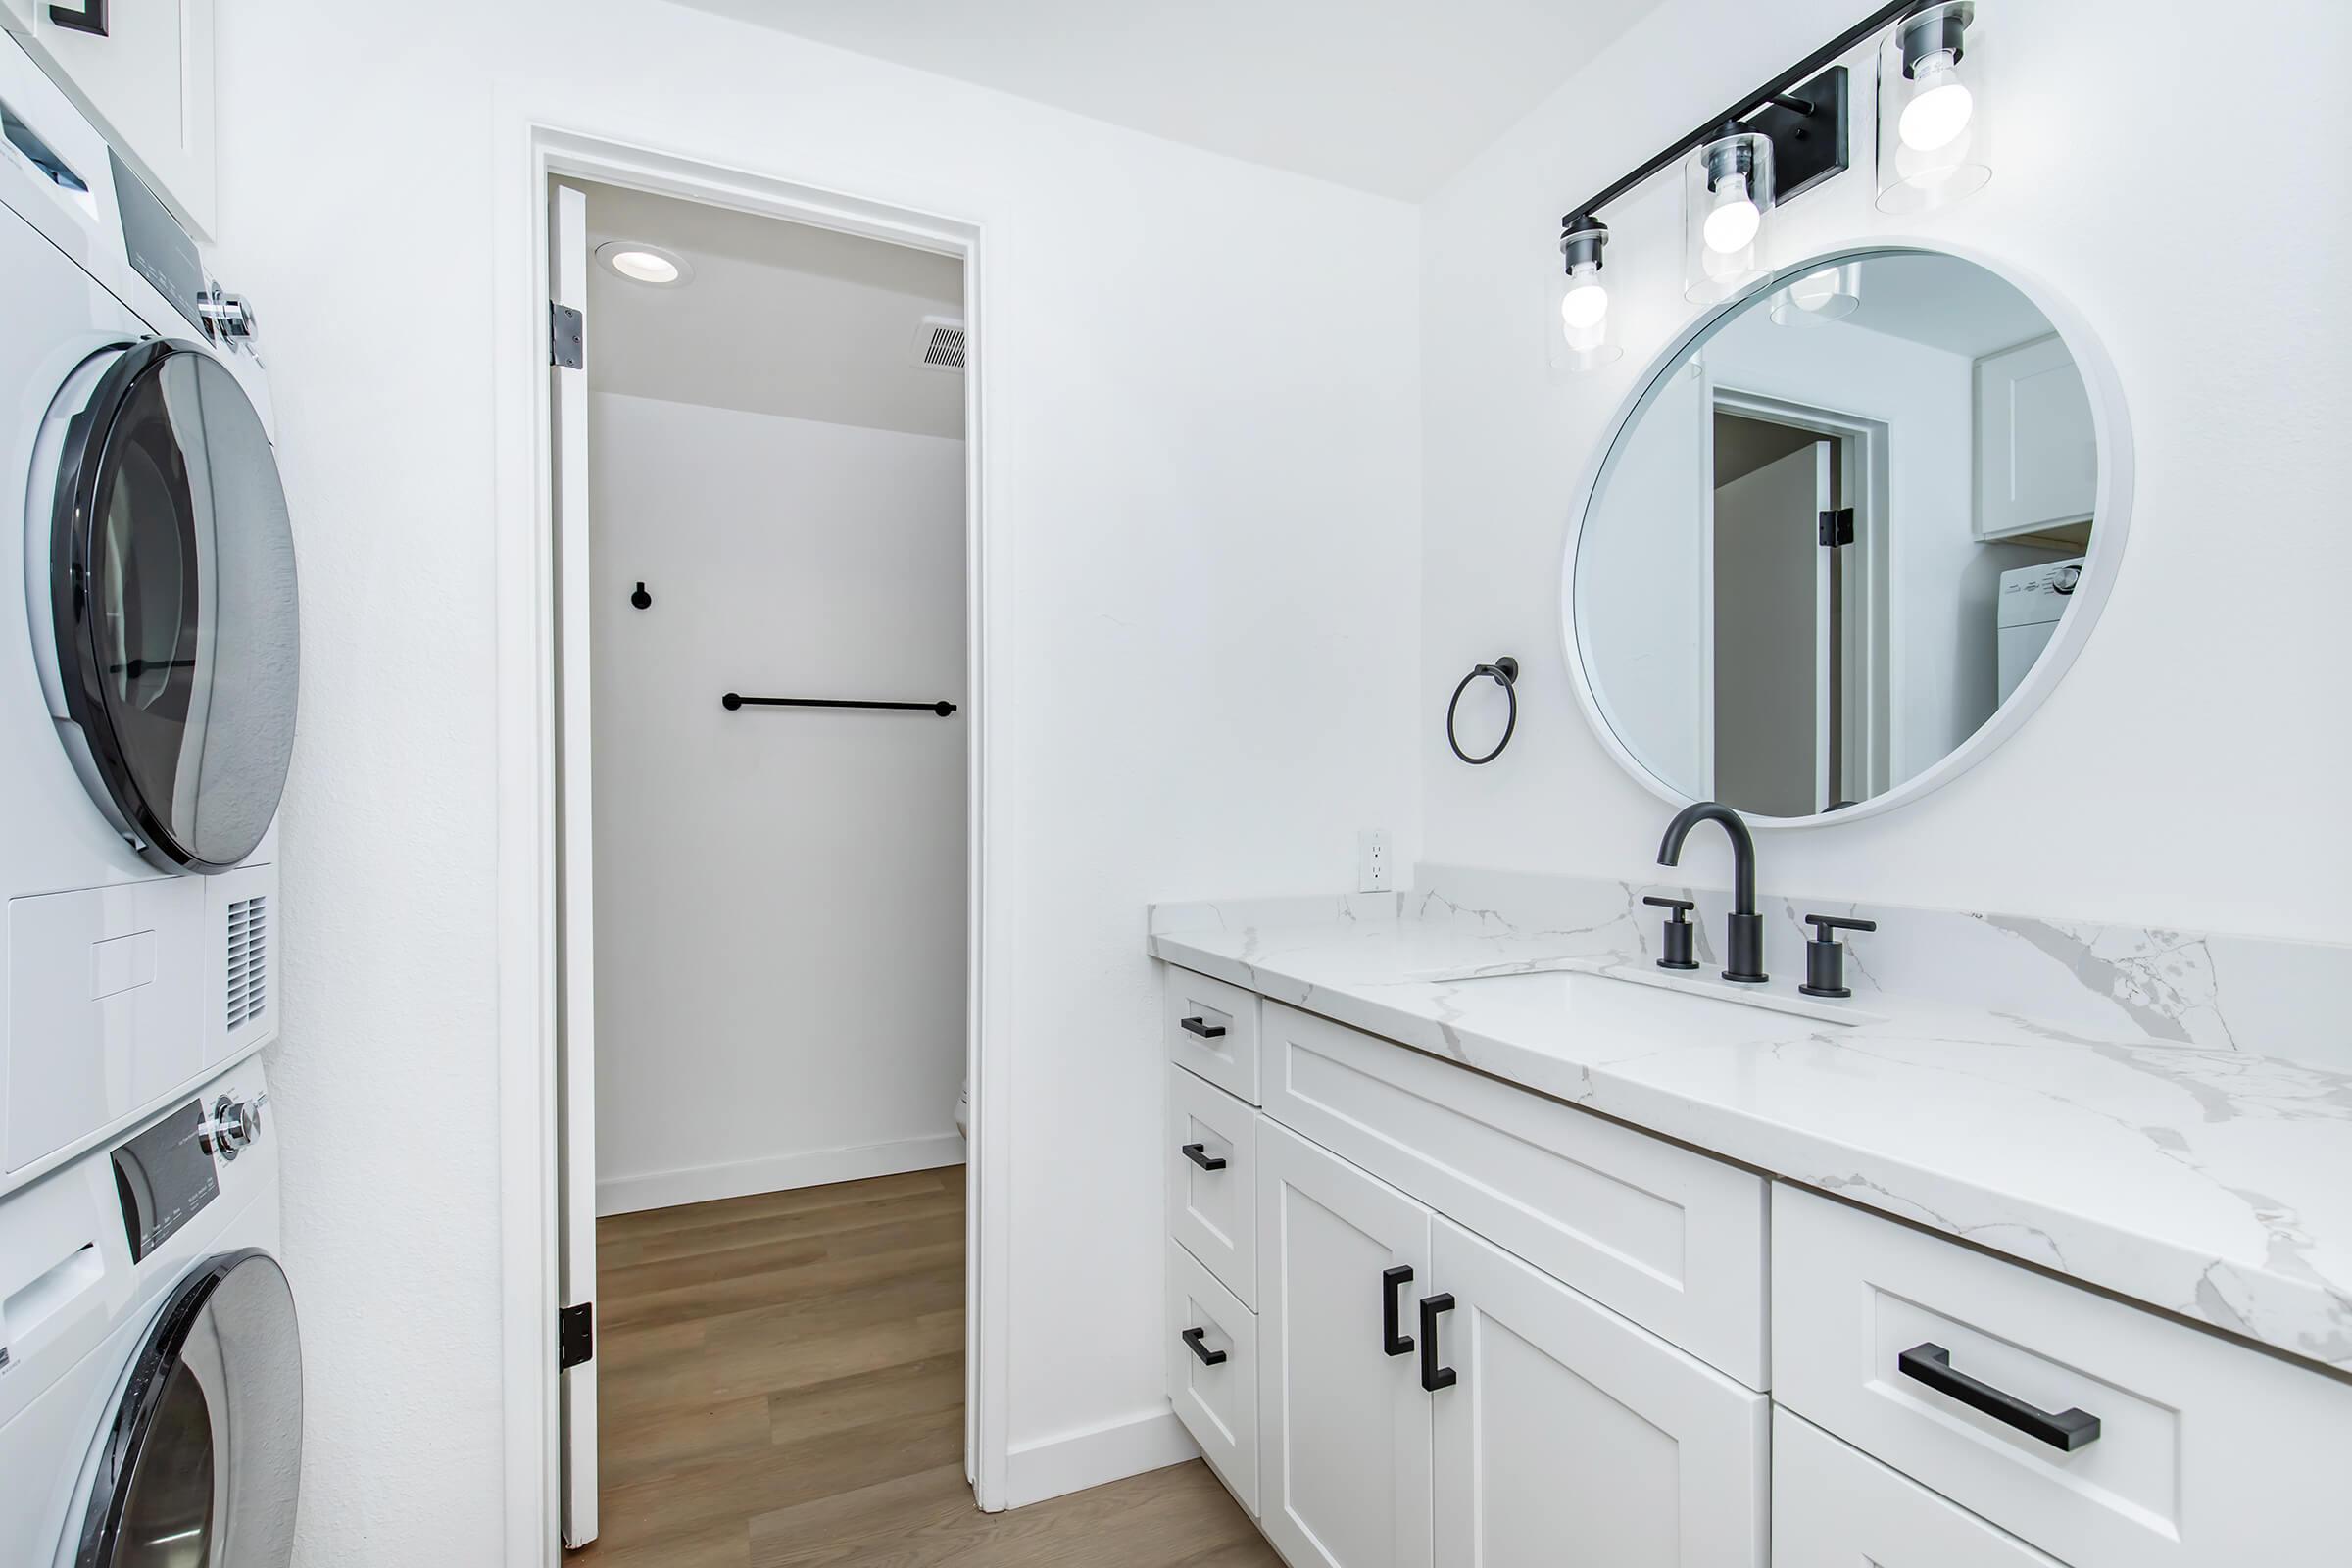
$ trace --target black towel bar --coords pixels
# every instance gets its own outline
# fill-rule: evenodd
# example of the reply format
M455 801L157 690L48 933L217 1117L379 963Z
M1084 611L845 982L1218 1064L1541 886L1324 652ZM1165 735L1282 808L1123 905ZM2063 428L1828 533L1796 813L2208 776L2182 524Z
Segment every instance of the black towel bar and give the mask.
M730 692L722 695L722 707L731 711L749 706L768 706L879 710L929 710L944 718L957 710L957 705L944 700L930 703L746 696Z

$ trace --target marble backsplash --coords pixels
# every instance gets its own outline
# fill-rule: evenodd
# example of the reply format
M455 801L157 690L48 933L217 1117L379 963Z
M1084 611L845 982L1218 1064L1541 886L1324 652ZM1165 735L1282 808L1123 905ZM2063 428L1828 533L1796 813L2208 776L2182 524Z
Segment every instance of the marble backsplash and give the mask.
M1848 934L1847 979L1860 1008L1874 996L1898 996L2002 1014L2053 1038L2082 1040L2149 1039L2190 1047L2300 1060L2352 1071L2352 947L2133 926L1800 898L1759 897L1767 922L1766 961L1775 989L1793 986L1803 974L1806 913L1831 913L1877 920L1877 932ZM1496 967L1535 967L1556 958L1655 959L1663 911L1640 903L1645 893L1693 899L1700 962L1717 969L1729 893L1663 882L1639 884L1424 863L1410 892L1154 906L1152 933L1243 926L1268 931L1347 921L1409 920L1497 939L1512 956Z

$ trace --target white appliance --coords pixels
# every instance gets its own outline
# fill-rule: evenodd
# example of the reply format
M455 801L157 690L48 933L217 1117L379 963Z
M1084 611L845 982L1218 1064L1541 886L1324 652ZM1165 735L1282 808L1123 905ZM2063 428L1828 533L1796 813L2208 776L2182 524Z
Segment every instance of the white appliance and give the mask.
M2006 571L2000 574L1996 608L1997 701L2005 703L2046 647L2079 585L2085 558L2081 557Z
M14 1568L284 1568L292 1553L302 1445L302 1366L293 1298L275 1256L279 1238L278 1166L260 1060L252 1058L95 1151L0 1199L0 1560Z
M250 315L209 281L195 245L13 40L0 44L0 277L9 328L0 335L0 492L12 497L21 531L0 549L0 1193L26 1183L270 1041L276 1029L269 963L276 923L275 815L293 736L299 653L292 545Z

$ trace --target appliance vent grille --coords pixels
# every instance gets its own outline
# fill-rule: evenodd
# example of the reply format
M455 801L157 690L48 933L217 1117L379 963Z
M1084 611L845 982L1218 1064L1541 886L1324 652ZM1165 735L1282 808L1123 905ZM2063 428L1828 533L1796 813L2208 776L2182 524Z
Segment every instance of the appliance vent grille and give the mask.
M231 1032L260 1017L268 1008L268 922L266 895L231 902L228 912L226 955L226 1027Z
M919 367L952 371L963 371L967 363L967 338L964 323L952 318L933 317L923 318L914 341L914 360Z

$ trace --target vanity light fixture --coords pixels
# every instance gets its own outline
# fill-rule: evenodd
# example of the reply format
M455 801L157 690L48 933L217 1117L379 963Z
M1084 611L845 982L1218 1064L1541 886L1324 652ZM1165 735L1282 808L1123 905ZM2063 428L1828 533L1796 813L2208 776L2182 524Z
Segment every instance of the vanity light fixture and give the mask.
M1694 301L1719 301L1737 293L1767 270L1771 211L1848 168L1848 72L1838 59L1892 26L1881 48L1879 113L1880 206L1893 210L1916 210L1890 205L1889 182L1924 181L1933 198L1892 197L1932 206L1981 185L1986 176L1972 91L1961 71L1975 13L1973 0L1893 0L1566 213L1559 241L1567 277L1553 292L1553 364L1583 370L1621 357L1606 335L1607 301L1599 255L1607 234L1600 210L1677 162L1685 165L1686 295ZM1860 303L1847 274L1836 278L1807 276L1788 291L1788 324L1810 324L1848 314ZM1889 60L1901 87L1891 91L1886 85ZM1908 148L1907 157L1889 152L1889 139Z
M1879 209L1893 213L1918 213L1940 207L1982 188L1991 176L1984 154L1976 91L1969 78L1978 73L1969 59L1976 11L1974 0L1936 0L1916 5L1882 43L1879 53L1877 157Z
M1566 368L1586 371L1621 359L1623 349L1609 337L1609 295L1603 279L1603 253L1609 237L1606 224L1584 214L1571 214L1564 220L1559 246L1564 265L1555 290L1559 363Z
M694 270L685 258L674 252L649 243L631 240L611 240L598 245L595 250L596 259L613 273L634 282L659 287L675 287L692 279Z

